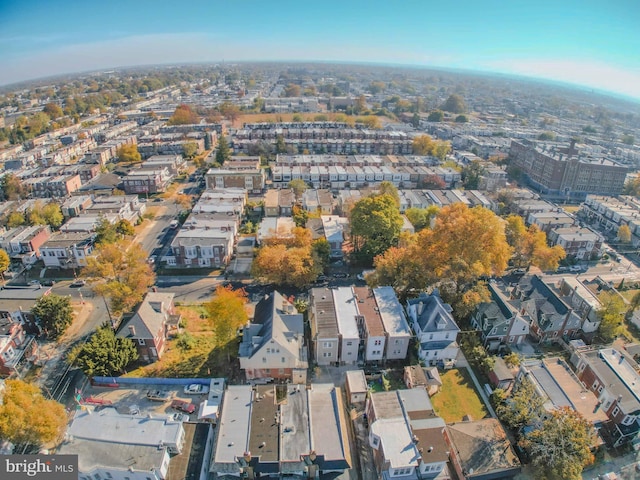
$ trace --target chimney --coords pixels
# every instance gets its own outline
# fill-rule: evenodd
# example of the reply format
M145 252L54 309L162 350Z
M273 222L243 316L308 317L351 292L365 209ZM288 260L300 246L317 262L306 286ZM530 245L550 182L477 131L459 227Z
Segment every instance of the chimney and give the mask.
M131 325L129 325L128 328L131 336L136 336L135 326Z

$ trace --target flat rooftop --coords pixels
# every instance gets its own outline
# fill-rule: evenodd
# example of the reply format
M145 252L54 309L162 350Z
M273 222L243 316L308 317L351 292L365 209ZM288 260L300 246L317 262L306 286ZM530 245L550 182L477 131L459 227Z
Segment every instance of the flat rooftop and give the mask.
M241 456L244 452L248 451L248 441L250 433L250 426L253 392L251 385L229 385L225 394L224 406L220 420L218 424L218 436L213 458L213 463L235 463L237 456Z
M388 286L373 289L374 294L386 332L390 335L395 336L411 336L411 332L408 325L403 308L398 301L393 288Z
M344 338L358 338L359 334L356 319L358 315L357 303L358 301L351 287L342 287L333 290L333 295L335 307L337 313L338 329Z

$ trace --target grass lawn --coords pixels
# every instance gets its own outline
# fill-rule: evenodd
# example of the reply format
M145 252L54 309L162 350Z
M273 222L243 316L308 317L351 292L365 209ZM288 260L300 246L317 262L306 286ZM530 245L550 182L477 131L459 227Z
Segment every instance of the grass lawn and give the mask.
M232 353L231 362L226 352L218 347L206 319L200 318L204 313L202 306L181 306L175 308L182 316L182 320L186 325L182 334L169 340L162 358L158 361L150 365L144 365L129 372L125 376L138 377L175 377L179 378L202 377L226 377L234 380L238 378L239 372L239 364L236 357L238 348L237 340L229 349Z
M471 416L473 420L478 420L484 418L488 413L481 399L475 389L467 371L463 369L452 369L440 374L443 384L440 392L431 397L431 402L436 413L448 423L461 421L465 415Z

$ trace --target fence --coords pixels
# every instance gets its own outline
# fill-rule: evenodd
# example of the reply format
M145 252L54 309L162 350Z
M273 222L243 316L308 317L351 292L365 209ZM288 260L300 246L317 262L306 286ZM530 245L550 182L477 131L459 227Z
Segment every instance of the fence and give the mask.
M125 385L178 385L199 384L209 386L211 379L207 378L167 378L145 377L107 377L97 376L92 378L92 384L97 386L106 385L112 386Z

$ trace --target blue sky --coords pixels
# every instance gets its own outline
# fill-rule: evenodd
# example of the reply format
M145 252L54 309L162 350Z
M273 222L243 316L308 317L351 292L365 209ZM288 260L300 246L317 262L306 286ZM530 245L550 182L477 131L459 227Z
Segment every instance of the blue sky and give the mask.
M124 66L183 62L275 60L378 62L501 72L558 80L615 92L640 99L640 0L459 0L455 1L329 0L315 2L275 0L218 1L116 0L99 1L25 0L0 0L0 84L57 74Z

